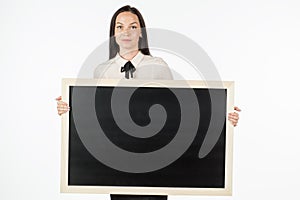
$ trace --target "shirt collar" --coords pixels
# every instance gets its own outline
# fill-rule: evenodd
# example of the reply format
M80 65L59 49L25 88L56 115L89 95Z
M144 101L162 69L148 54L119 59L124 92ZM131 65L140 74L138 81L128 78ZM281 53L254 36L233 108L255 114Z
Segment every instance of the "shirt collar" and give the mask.
M143 54L139 51L135 57L130 60L132 64L136 67L137 67L144 57L144 54ZM118 52L115 58L116 63L119 65L120 65L120 67L125 65L126 61L127 62L129 61L125 59L120 56Z

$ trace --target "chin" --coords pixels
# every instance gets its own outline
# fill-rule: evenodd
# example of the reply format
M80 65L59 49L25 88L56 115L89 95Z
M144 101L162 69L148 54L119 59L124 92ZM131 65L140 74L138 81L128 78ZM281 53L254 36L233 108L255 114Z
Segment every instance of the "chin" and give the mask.
M123 44L122 49L129 51L134 51L138 49L134 46L124 45Z

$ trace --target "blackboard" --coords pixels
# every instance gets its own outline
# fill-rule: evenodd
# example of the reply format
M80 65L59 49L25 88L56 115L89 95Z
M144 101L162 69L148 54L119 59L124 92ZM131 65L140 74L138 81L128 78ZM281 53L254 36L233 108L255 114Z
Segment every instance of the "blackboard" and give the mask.
M232 126L227 120L227 114L231 109L233 101L233 82L167 81L97 80L86 80L64 79L63 86L64 98L67 99L71 108L70 112L63 117L62 192L110 193L155 194L192 194L229 195L231 191L232 135ZM109 144L116 147L125 154L116 155L112 153ZM215 139L208 138L208 134L215 134ZM110 143L103 144L103 135ZM143 135L141 137L131 134L130 131ZM204 145L209 150L203 153ZM128 113L120 114L125 109ZM163 151L164 148L169 148L169 151ZM99 132L104 133L101 137Z

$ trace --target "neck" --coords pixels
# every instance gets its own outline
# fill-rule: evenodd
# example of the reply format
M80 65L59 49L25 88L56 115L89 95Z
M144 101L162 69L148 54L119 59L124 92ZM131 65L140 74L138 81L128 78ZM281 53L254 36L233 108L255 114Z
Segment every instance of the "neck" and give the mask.
M132 50L128 51L124 50L126 51L120 51L119 53L121 57L127 60L131 60L138 54L139 50Z

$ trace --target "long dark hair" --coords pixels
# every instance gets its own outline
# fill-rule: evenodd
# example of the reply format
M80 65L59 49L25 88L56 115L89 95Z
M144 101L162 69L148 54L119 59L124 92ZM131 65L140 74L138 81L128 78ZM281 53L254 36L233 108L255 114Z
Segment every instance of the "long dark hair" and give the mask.
M135 8L128 5L122 7L115 12L111 20L110 28L110 32L109 51L109 59L110 59L116 56L116 55L119 51L119 45L116 43L114 35L115 35L115 27L116 19L119 14L123 12L130 12L134 14L138 17L141 28L141 31L142 37L139 38L139 42L138 47L141 52L145 55L151 55L149 50L148 43L146 28L146 26L143 18L140 12Z

